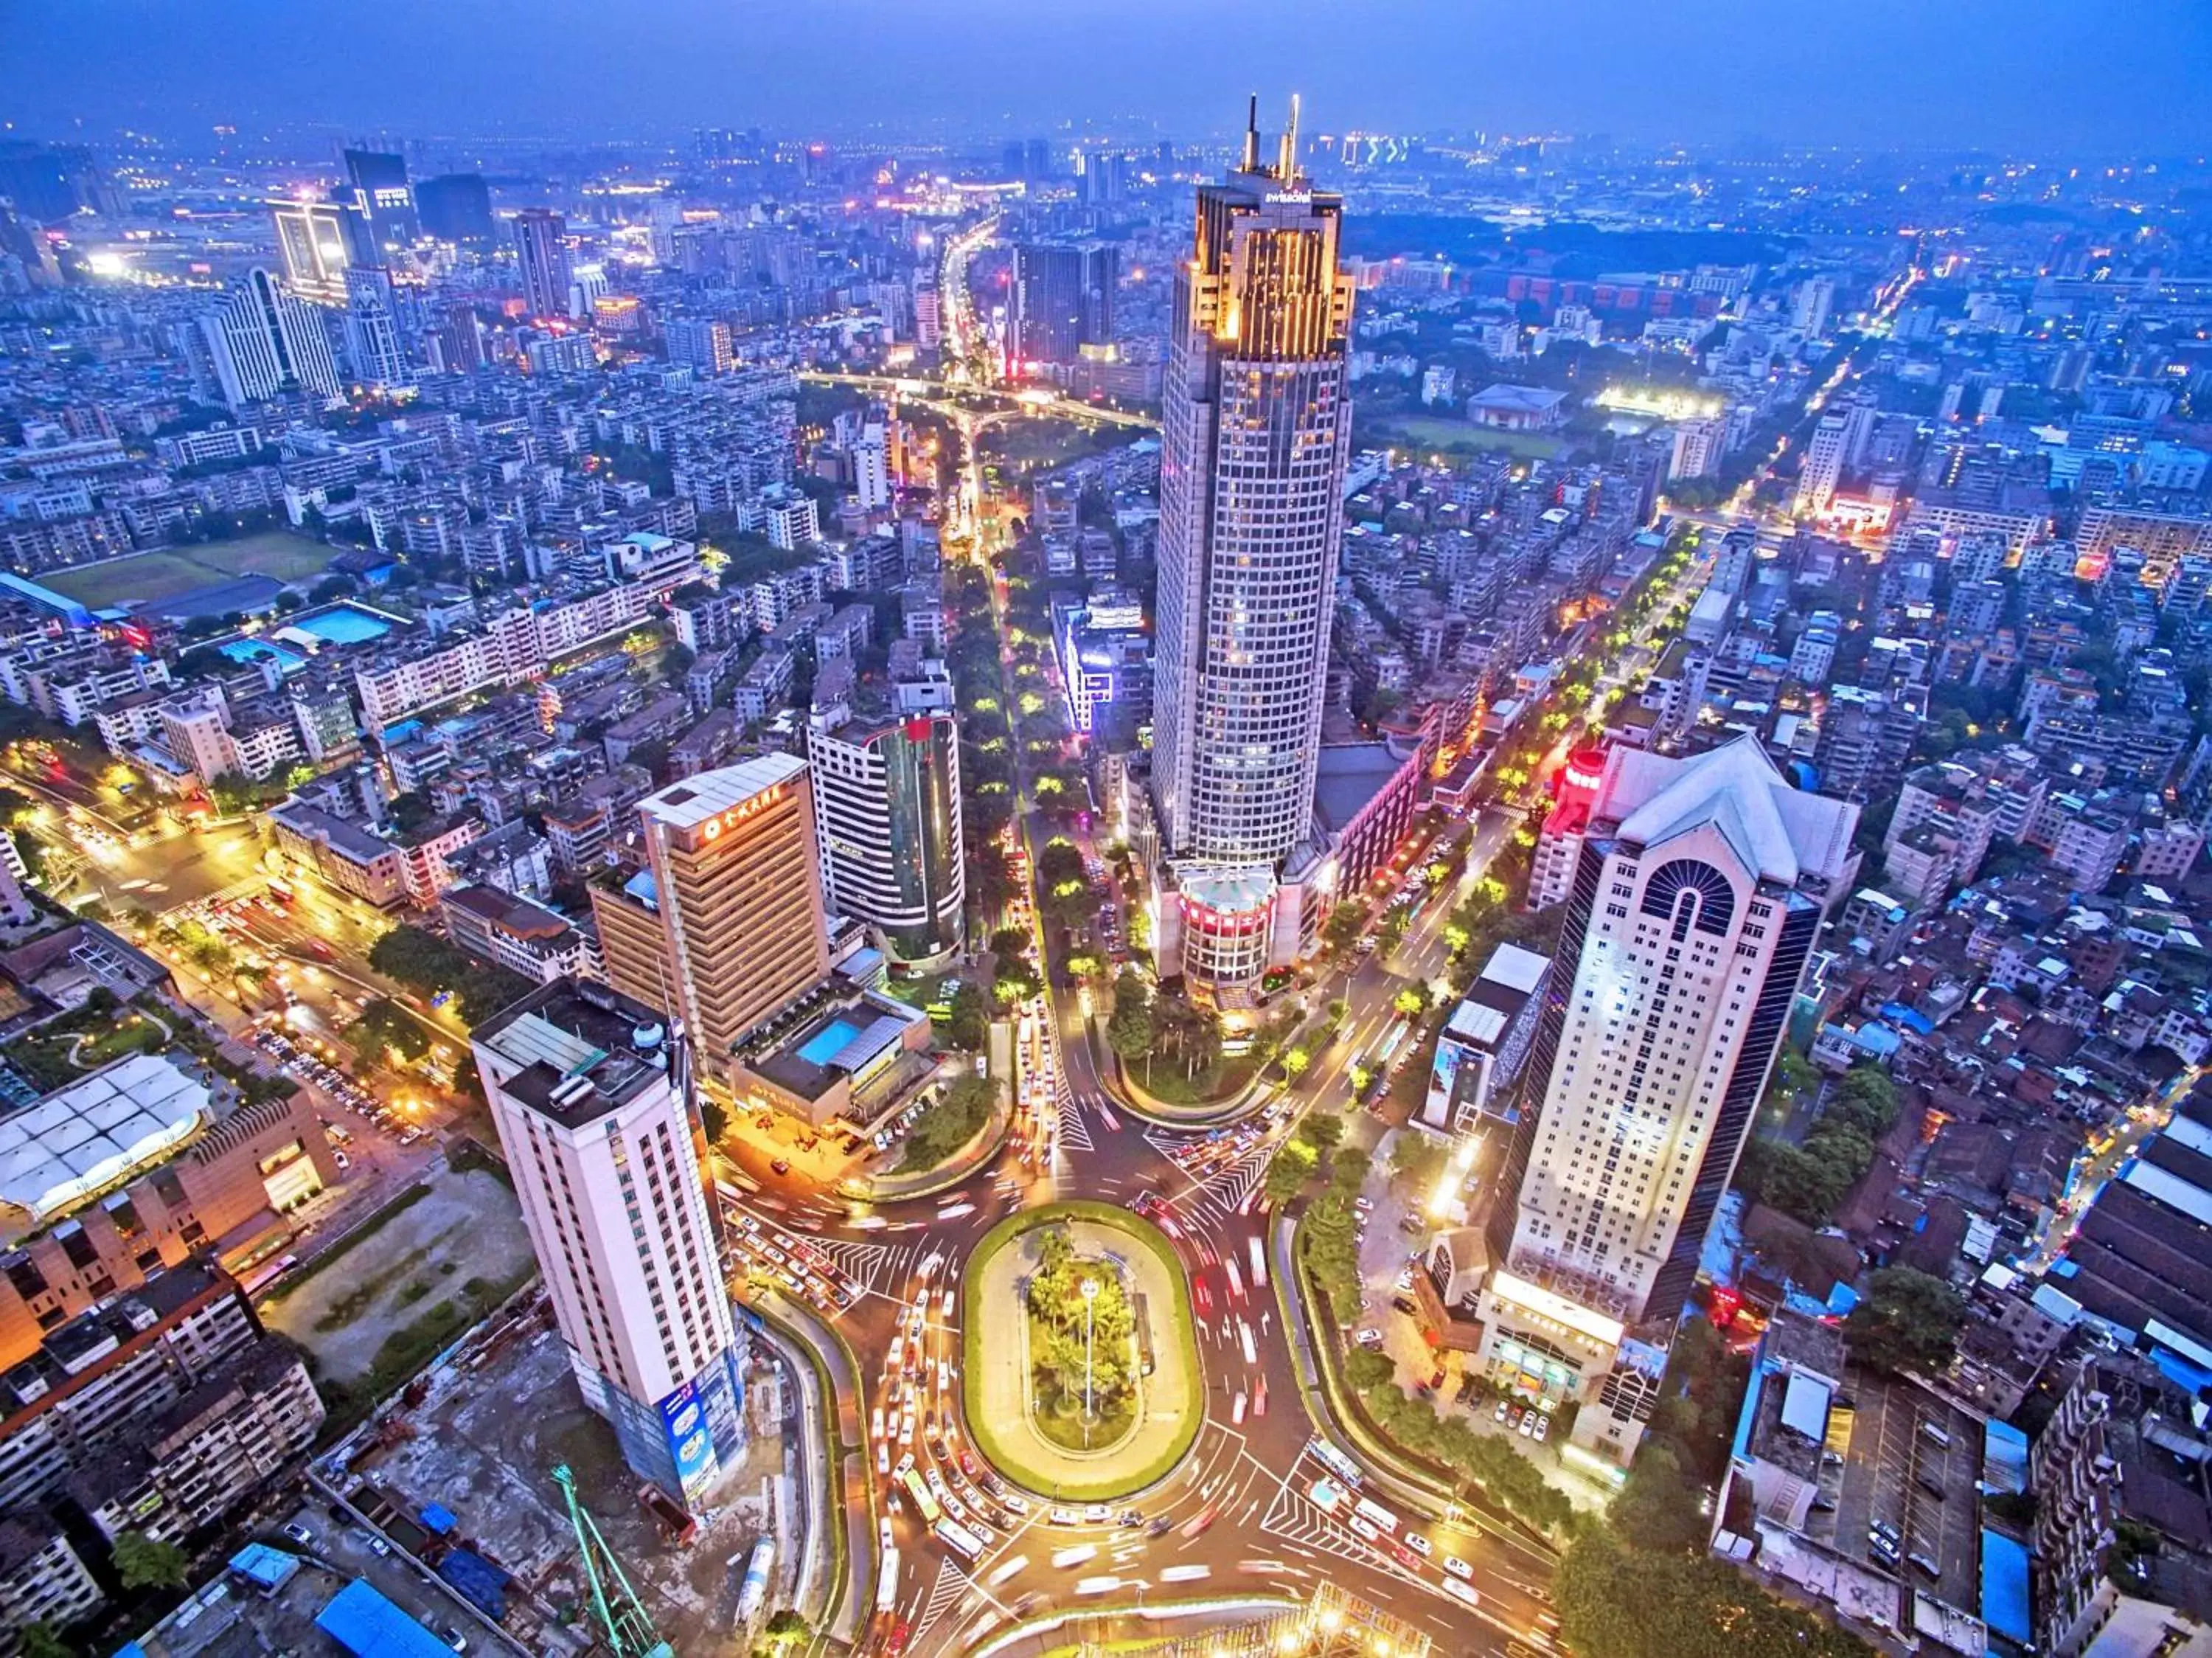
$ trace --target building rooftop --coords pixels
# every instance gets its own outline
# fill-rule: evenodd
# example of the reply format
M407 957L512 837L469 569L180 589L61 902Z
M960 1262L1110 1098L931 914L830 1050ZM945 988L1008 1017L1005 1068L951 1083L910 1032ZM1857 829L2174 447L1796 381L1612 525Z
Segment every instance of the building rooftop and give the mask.
M563 978L544 985L477 1028L472 1041L518 1068L501 1092L568 1129L580 1126L623 1106L665 1076L668 1029L665 1015L595 981Z
M1389 745L1382 742L1323 745L1317 753L1314 815L1324 829L1340 832L1353 822L1360 810L1385 789L1407 761L1405 757L1393 753Z
M1719 830L1749 869L1763 879L1794 887L1803 874L1836 880L1849 865L1858 808L1845 802L1796 789L1781 775L1755 735L1747 735L1688 759L1672 759L1621 745L1612 749L1592 818L1615 821L1621 838L1649 845L1708 822Z
M686 829L698 826L720 814L739 806L780 783L786 783L805 773L805 763L793 755L778 753L758 756L732 766L701 773L646 797L640 804L641 812L671 828Z
M135 1053L0 1119L0 1208L21 1210L36 1222L65 1212L137 1168L161 1159L192 1136L207 1117L212 1096L207 1084L161 1056Z

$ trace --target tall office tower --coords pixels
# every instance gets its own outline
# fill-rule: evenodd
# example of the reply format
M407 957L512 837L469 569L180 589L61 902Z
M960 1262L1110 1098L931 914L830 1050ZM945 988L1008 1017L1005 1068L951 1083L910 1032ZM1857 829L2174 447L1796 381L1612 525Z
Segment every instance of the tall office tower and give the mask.
M1024 147L1024 176L1031 180L1043 180L1054 176L1055 170L1049 141L1042 138L1033 138L1027 141Z
M1311 832L1326 664L1352 423L1346 367L1354 283L1339 268L1341 198L1311 189L1296 166L1296 110L1273 167L1260 163L1256 129L1248 129L1242 163L1224 182L1199 187L1194 250L1178 267L1164 390L1155 681L1154 783L1160 846L1177 889L1156 931L1163 968L1213 983L1249 983L1273 960L1295 958L1302 905L1277 903L1277 879Z
M391 253L404 249L416 240L420 233L416 204L409 183L405 162L400 155L349 148L342 151L356 210L365 220L380 265Z
M727 322L720 320L678 318L669 321L663 329L670 362L690 365L702 374L720 375L730 372L735 365L732 332Z
M1065 363L1075 361L1083 344L1111 343L1115 290L1118 277L1118 251L1112 247L1096 243L1075 244L1024 243L1015 248L1012 281L1012 320L1009 341L1016 365L1028 362Z
M933 965L949 960L963 947L965 871L957 728L949 681L939 679L895 685L892 704L870 710L843 704L816 714L808 731L808 758L823 888L835 911L870 927L889 954L902 963Z
M411 363L401 339L397 304L389 272L380 268L356 267L345 272L348 297L344 323L348 357L356 379L379 390L404 389L416 382Z
M1541 1107L1522 1112L1493 1189L1499 1194L1488 1222L1491 1270L1478 1307L1488 1374L1528 1394L1581 1400L1574 1441L1622 1463L1631 1459L1656 1399L1665 1352L1778 1051L1823 910L1855 878L1856 806L1792 789L1751 735L1686 761L1619 747L1611 751L1591 803L1528 1076Z
M258 267L249 272L242 286L226 294L215 310L200 317L200 325L225 402L233 407L271 397L288 386L327 396L337 394L341 382L319 314L291 296L268 271Z
M721 1084L735 1044L757 1025L828 977L830 965L811 789L805 763L788 754L770 754L691 777L644 799L637 807L647 866L624 882L595 881L589 892L611 981L626 993L676 1012L692 1040L703 1078Z
M595 983L562 977L477 1027L471 1045L571 1367L586 1404L611 1422L629 1466L686 1509L696 1510L743 1460L743 1348L734 1328L693 1128L684 1051L661 1012Z
M1792 326L1809 338L1823 338L1832 313L1836 285L1832 277L1816 277L1798 283L1792 297Z
M495 225L488 185L480 174L447 174L418 182L413 192L421 229L433 238L451 242L487 244L495 238Z
M346 297L345 272L368 248L365 225L351 208L342 203L318 200L279 200L270 204L288 287L295 296L313 302L335 306L344 304Z
M523 290L530 315L539 320L569 315L573 274L563 216L546 209L528 209L518 213L512 226Z
M1826 513L1833 502L1850 441L1851 418L1838 411L1821 415L1809 440L1795 499L1795 511L1801 516L1818 517Z

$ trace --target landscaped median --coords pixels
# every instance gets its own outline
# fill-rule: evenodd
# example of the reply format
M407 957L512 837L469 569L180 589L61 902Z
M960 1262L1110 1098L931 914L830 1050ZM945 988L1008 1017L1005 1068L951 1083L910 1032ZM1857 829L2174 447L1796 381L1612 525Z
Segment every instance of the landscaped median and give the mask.
M1127 1496L1158 1483L1186 1456L1204 1417L1204 1388L1183 1265L1164 1233L1126 1210L1100 1202L1071 1201L1021 1211L993 1228L969 1255L963 1277L963 1409L969 1432L979 1451L1011 1481L1050 1502L1099 1502ZM1024 1286L1036 1278L1047 1290L1092 1276L1121 1351L1095 1346L1085 1356L1109 1382L1109 1402L1097 1412L1098 1437L1085 1447L1082 1408L1050 1416L1076 1392L1062 1357L1066 1327L1054 1328L1052 1307L1024 1304ZM1153 1369L1143 1375L1128 1362L1132 1320L1139 1305Z

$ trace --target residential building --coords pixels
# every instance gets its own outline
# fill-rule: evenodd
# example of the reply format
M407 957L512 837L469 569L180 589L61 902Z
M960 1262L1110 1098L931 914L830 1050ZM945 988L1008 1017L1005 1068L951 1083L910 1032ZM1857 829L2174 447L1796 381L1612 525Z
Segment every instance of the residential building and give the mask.
M512 229L523 294L530 317L542 320L569 316L573 272L565 220L559 213L545 209L526 209L515 215Z
M629 1467L686 1509L700 1509L738 1468L745 1444L743 1362L701 1165L702 1133L696 1125L684 1041L661 1011L589 981L558 978L479 1026L471 1038L480 1075L572 1370L587 1405L610 1422Z

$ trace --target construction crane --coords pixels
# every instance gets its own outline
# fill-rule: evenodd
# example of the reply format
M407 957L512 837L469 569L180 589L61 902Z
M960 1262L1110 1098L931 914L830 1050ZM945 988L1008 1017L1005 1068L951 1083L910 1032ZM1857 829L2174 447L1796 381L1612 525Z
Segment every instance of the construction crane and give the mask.
M553 1468L552 1478L563 1491L599 1622L613 1658L675 1658L674 1649L660 1637L615 1556L577 1494L571 1470L564 1464Z

